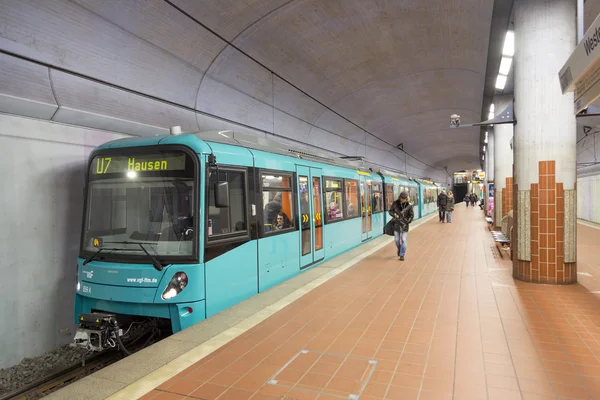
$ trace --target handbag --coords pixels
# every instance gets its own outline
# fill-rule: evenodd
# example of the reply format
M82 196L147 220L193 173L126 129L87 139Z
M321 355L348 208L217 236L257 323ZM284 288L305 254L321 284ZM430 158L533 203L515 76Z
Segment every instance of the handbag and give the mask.
M394 221L392 218L384 227L383 232L385 235L394 236Z

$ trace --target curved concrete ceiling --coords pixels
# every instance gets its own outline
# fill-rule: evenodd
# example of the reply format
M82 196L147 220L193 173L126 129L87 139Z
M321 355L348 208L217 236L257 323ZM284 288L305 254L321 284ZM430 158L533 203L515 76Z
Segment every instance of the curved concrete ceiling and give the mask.
M125 2L118 0L5 0L0 3L0 50L0 110L138 135L155 135L178 123L186 130L236 127L264 134L272 134L347 155L361 155L381 164L421 176L426 171L435 171L444 179L443 167L453 170L479 167L479 128L448 129L450 113L460 113L463 123L480 121L491 23L494 2L487 0L219 0L152 0ZM395 149L401 143L412 158Z
M478 0L462 0L450 2L443 0L416 1L412 0L367 1L361 0L309 0L251 1L247 9L241 8L238 0L226 0L221 2L172 0L178 7L293 84L332 109L389 144L404 143L404 149L428 163L438 166L441 160L438 155L423 150L437 145L435 132L446 131L444 162L448 163L447 155L455 155L456 162L465 168L478 166L479 128L447 132L450 113L457 112L470 121L477 121L481 112L493 2ZM424 116L433 123L424 131L413 123L416 116ZM221 53L213 64L225 65L233 61L231 53ZM318 122L326 112L311 122ZM474 153L464 152L465 147Z

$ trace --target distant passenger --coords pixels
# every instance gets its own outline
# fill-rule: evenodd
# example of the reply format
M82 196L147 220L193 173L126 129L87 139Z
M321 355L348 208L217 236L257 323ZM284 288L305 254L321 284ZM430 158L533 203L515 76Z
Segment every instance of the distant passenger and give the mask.
M285 220L287 219L283 213L278 213L276 217L276 220L272 227L273 232L274 231L281 230L287 228Z
M448 198L445 191L443 189L437 199L437 204L439 212L439 221L443 223L445 222L445 215L447 203Z
M353 217L357 216L356 214L356 210L354 205L352 204L354 203L349 203L347 209L348 213L348 217Z
M471 205L474 209L475 203L477 200L477 196L473 191L470 196L470 199Z
M470 197L468 194L466 194L463 201L465 202L467 208L469 207Z
M452 213L454 209L455 203L455 199L452 191L449 191L448 194L446 209L446 214L447 222L450 223L452 222Z
M266 204L264 208L265 217L265 221L274 221L277 215L282 209L282 196L281 192L277 192L271 201Z
M393 217L394 235L395 241L397 248L397 254L400 258L402 262L407 249L407 239L409 228L409 224L413 221L414 215L413 206L408 201L408 194L405 192L401 192L399 197L392 205L388 213Z

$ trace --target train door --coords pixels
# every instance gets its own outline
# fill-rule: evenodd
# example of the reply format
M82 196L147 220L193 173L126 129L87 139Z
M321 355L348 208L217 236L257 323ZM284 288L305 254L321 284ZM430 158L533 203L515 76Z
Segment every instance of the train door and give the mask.
M300 268L302 269L320 261L324 258L322 202L323 197L321 192L322 170L318 168L307 167L303 166L297 166L297 171L299 203L299 218L301 230L300 241L301 257Z
M366 241L372 237L372 220L371 197L371 180L364 176L360 176L360 192L361 198L362 220L362 235L361 237L362 241Z

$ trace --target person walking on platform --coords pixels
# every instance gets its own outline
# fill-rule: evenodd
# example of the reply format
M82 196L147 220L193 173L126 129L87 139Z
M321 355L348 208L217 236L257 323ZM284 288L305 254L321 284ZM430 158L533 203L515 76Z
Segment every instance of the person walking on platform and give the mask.
M442 191L438 197L437 200L437 204L439 212L439 221L443 223L445 222L445 215L447 203L448 198L445 191Z
M470 198L468 194L466 194L463 201L465 202L467 209L469 206Z
M452 213L454 210L455 203L455 199L452 191L449 191L447 200L446 211L446 215L447 221L448 223L452 223Z
M414 218L413 206L408 201L408 194L404 191L399 194L398 199L393 202L390 208L389 213L392 217L395 242L397 247L397 254L402 262L407 249L407 237L409 229L409 225Z

